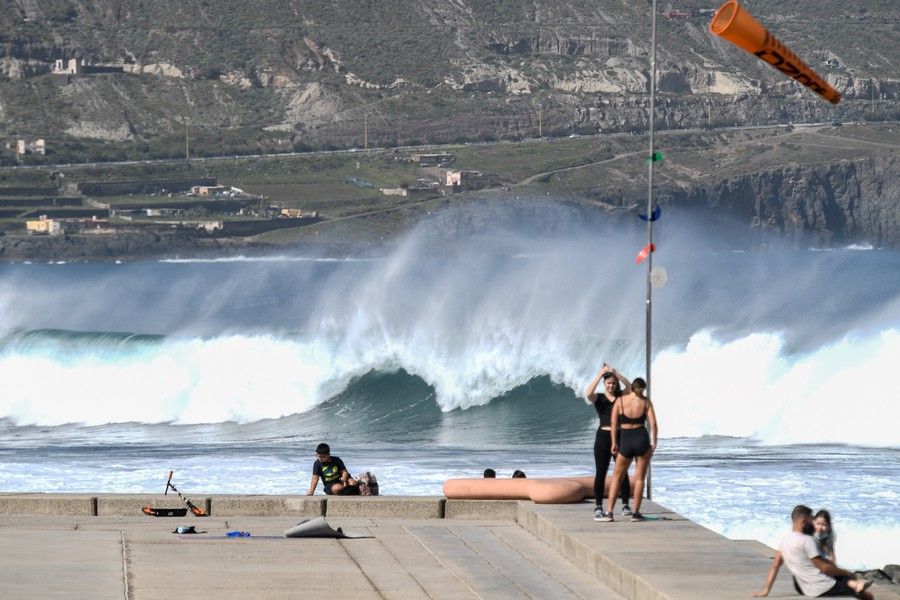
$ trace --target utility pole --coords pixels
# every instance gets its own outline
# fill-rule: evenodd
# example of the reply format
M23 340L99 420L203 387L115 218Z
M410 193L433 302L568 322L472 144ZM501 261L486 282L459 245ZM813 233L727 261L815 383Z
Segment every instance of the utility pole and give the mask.
M655 146L654 148L655 118L656 56L656 18L657 2L653 0L650 69L650 99L649 132L648 185L647 210L647 225L648 243L651 249L647 257L646 294L646 323L645 364L648 395L651 390L651 354L652 292L651 275L652 267L653 221L651 217L653 210L653 173Z
M647 394L650 395L652 391L651 382L651 350L652 328L652 283L651 278L653 258L653 171L655 159L654 135L655 131L655 101L656 79L656 45L657 23L657 0L653 0L652 5L651 45L650 66L649 146L648 173L647 224L648 248L646 282L646 320L645 359ZM652 499L652 481L651 472L648 468L645 493L648 499Z
M364 117L364 149L367 150L368 148L368 118L366 114Z
M542 138L542 104L539 104L538 118L539 132L539 138Z
M188 160L190 159L190 150L189 127L189 122L185 119L185 159Z

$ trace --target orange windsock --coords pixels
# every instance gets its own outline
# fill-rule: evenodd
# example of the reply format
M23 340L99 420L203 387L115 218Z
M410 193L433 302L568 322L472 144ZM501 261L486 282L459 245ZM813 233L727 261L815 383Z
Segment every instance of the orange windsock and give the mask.
M710 31L763 60L781 72L813 90L831 103L836 104L841 101L841 95L820 76L801 60L779 40L760 24L734 0L728 0L717 10L710 23Z

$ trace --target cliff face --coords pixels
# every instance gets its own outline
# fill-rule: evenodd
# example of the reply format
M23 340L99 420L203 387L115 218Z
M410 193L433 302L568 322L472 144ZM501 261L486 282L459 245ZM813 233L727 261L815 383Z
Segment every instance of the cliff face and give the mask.
M741 223L761 235L739 236L734 242L739 244L749 240L759 245L769 238L793 239L804 248L810 245L823 248L857 243L889 248L900 248L900 196L894 183L900 166L900 158L896 157L871 158L814 166L789 166L713 181L701 182L687 188L663 187L655 195L666 211L687 208L702 221L721 222L731 228ZM455 238L473 233L488 234L496 230L497 223L515 223L516 231L525 231L539 237L546 234L565 235L587 224L601 224L611 218L619 223L634 223L634 212L641 210L646 196L636 195L630 197L589 202L555 202L549 206L545 200L455 203L450 210L440 212L429 219L430 227L437 236ZM598 202L605 210L597 211Z
M895 181L900 165L900 159L895 156L846 161L829 165L806 167L791 166L744 175L668 196L672 203L704 207L736 216L756 228L781 232L790 235L811 233L822 246L845 244L866 241L878 247L900 247L900 196Z

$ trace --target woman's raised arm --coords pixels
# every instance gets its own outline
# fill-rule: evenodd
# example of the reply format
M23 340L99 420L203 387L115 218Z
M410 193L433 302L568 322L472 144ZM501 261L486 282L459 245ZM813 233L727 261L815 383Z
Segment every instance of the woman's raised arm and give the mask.
M594 403L596 400L595 393L596 395L596 389L605 373L610 372L612 369L604 362L599 372L598 373L585 390L585 397L589 402Z

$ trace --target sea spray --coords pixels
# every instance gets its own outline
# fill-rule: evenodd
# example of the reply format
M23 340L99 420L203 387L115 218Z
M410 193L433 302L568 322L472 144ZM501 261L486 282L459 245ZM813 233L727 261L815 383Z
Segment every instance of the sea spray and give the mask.
M0 399L0 414L19 424L134 422L192 423L249 422L305 413L340 394L366 373L405 373L424 382L423 395L442 412L485 405L541 376L566 389L566 395L579 395L602 361L610 362L631 377L643 374L643 273L632 264L639 233L606 226L576 229L567 235L530 236L515 228L496 227L488 234L434 244L433 231L424 226L378 257L325 263L317 257L243 259L229 262L143 263L128 265L21 265L4 267L0 278L1 326L14 332L0 341L0 374L20 393ZM874 436L833 426L844 408L833 391L889 371L885 363L895 350L900 283L889 278L876 287L870 281L898 267L896 252L805 252L774 246L736 253L744 244L736 237L726 243L696 224L676 223L659 240L671 282L655 294L653 395L664 417L662 435L731 434L790 444L794 440L890 444L891 435L879 428ZM877 411L877 395L855 394L853 401ZM786 424L809 418L810 427ZM880 389L897 390L891 379Z
M295 493L306 488L315 443L328 439L352 468L376 471L390 494L437 494L445 477L476 475L489 465L504 474L521 467L532 476L590 473L596 416L579 396L604 360L631 377L643 374L643 270L632 265L643 234L626 224L589 221L544 206L531 208L532 227L498 224L497 214L473 210L446 226L447 215L367 260L324 261L308 256L113 265L0 265L0 482L4 491L157 492L161 474L174 467L186 488L209 493ZM899 254L883 250L814 252L787 247L758 231L746 237L701 218L682 219L671 209L653 261L668 268L669 284L655 291L653 389L662 436L653 471L654 499L718 531L770 541L781 530L790 507L799 501L831 509L840 520L842 562L855 566L896 563L898 449L884 409L898 395L893 370L900 310ZM478 221L485 231L461 236L455 224Z

